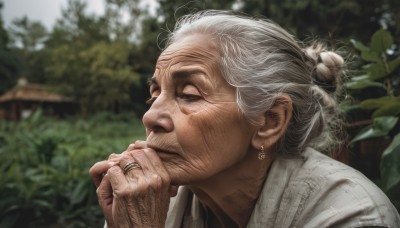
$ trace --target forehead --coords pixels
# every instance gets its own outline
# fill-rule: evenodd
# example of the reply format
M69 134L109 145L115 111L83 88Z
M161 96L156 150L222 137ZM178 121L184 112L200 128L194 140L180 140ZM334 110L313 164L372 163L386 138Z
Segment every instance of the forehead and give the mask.
M193 35L187 36L171 44L168 48L163 51L158 59L157 64L157 68L167 68L171 70L185 66L196 65L200 65L204 67L209 68L209 70L216 70L217 66L217 61L219 57L219 54L216 47L211 40L209 36L200 34L195 34Z

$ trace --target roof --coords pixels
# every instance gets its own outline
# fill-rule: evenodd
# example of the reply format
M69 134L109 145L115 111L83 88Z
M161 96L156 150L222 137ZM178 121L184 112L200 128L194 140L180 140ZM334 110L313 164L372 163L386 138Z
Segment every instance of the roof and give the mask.
M26 84L24 85L18 85L11 89L1 96L0 97L0 103L4 103L5 102L18 100L21 101L30 101L51 102L69 102L72 100L68 98L54 92L51 92L48 88L43 85L37 84Z

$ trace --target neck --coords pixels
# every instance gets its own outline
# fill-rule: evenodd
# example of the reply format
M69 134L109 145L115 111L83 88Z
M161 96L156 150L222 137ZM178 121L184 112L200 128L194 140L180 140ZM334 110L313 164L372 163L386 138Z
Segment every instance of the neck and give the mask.
M259 160L256 151L250 151L247 155L241 162L230 168L221 172L203 182L188 186L199 199L212 213L210 216L217 222L218 227L245 227L249 220L258 198L261 192L267 173L269 167L272 161L272 159Z

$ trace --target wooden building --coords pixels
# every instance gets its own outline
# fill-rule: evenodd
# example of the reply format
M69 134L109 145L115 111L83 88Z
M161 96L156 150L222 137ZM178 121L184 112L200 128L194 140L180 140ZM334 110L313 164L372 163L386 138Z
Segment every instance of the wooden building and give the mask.
M44 115L59 116L66 116L74 113L74 108L72 100L48 89L46 86L38 84L31 84L21 78L16 86L3 94L0 98L0 119L4 119L18 121L28 117L39 108L43 109Z

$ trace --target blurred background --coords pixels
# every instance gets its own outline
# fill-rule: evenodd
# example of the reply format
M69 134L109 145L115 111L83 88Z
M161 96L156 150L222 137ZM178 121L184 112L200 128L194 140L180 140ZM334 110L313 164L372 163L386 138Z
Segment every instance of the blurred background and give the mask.
M346 121L343 131L349 133L348 142L334 153L334 157L358 169L382 188L399 210L400 206L400 57L400 2L396 0L335 0L329 1L307 0L201 0L195 1L165 0L0 0L0 227L101 227L104 221L97 203L95 189L88 176L88 170L96 161L106 159L110 153L120 153L130 142L146 137L140 119L147 108L145 101L148 97L147 80L153 73L156 60L164 45L165 38L179 16L204 9L223 9L239 11L249 15L272 19L305 42L317 39L324 41L328 47L340 51L348 60L348 71L345 80L346 94L341 105Z

